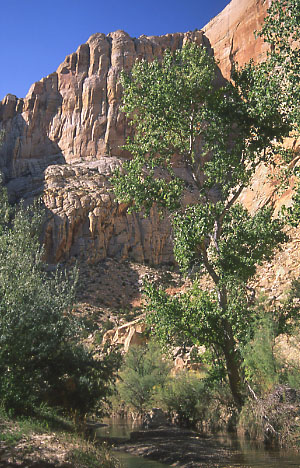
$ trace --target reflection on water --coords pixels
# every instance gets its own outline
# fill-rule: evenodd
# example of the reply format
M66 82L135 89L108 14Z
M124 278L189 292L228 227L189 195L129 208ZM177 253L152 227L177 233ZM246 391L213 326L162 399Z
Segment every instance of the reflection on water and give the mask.
M266 450L262 447L245 439L233 437L226 435L217 435L210 439L224 446L233 450L234 454L230 462L225 461L220 464L218 468L286 468L295 467L300 468L300 454L286 451ZM97 435L100 437L108 437L129 439L130 432L141 429L141 424L125 419L107 419L102 422L108 425L97 429ZM123 468L162 468L168 466L154 461L147 460L143 458L121 452L117 452L116 456L121 460Z
M262 468L277 468L300 467L300 455L295 452L281 451L273 449L266 450L263 446L259 446L253 442L242 438L230 438L225 436L224 438L218 437L216 439L228 446L229 444L236 449L236 453L231 463L227 465L223 465L224 467L253 468L259 467Z
M115 418L110 419L106 418L101 421L107 425L96 430L96 434L100 437L104 437L119 438L129 439L131 431L136 431L142 428L140 421L133 421L129 419ZM169 465L159 463L159 462L151 460L147 460L144 458L137 456L118 451L115 456L121 461L122 468L165 468L169 466Z
M105 437L120 438L129 439L131 432L141 429L141 421L134 421L130 419L116 418L105 418L101 421L107 425L96 430L96 434L100 437Z

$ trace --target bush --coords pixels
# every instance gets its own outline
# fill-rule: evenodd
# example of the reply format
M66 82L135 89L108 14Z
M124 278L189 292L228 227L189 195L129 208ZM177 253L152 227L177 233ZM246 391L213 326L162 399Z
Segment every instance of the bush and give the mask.
M108 391L111 375L116 363L114 355L99 361L81 342L82 328L72 315L72 306L74 301L76 284L76 270L68 275L59 271L53 274L47 273L43 259L43 252L39 240L39 234L43 219L41 211L21 208L13 212L7 202L6 192L2 189L0 193L0 286L0 402L6 410L16 413L29 413L42 402L46 402L64 407L70 410L85 413L97 406L100 399L105 397Z
M268 445L285 447L292 446L299 448L300 427L299 422L300 400L300 392L285 385L278 385L274 387L273 391L261 398L252 399L248 399L241 412L239 419L238 430L253 439L259 440Z
M163 358L160 348L156 343L152 342L144 346L132 346L125 357L123 365L119 374L120 381L117 386L118 391L125 404L136 409L139 413L149 409L153 405L155 397L159 390L165 383L170 370L170 365L169 361Z
M180 425L189 426L195 426L200 430L207 432L215 432L221 430L231 430L235 421L236 413L234 404L230 390L228 383L215 382L210 376L204 377L194 372L185 370L170 379L161 391L161 401L162 405L175 419Z
M279 381L278 364L274 354L274 350L276 334L276 323L266 311L266 315L259 319L256 323L253 339L244 346L242 354L243 358L243 364L246 378L248 382L254 390L261 394L265 393L271 390Z
M170 379L162 389L161 394L162 403L170 413L175 412L178 418L178 422L181 424L194 424L201 417L201 409L200 405L205 389L205 381L196 374L188 371L182 371L177 375Z

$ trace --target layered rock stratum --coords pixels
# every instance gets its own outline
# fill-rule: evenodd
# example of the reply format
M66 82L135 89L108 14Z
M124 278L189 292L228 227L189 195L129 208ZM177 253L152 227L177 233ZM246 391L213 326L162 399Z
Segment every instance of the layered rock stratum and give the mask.
M229 78L232 65L235 60L241 65L251 58L258 61L267 53L261 39L256 39L253 32L261 26L270 0L232 0L223 11L201 30L190 32L132 38L124 31L117 31L106 35L99 33L94 34L62 63L55 72L32 85L26 97L22 100L12 95L7 95L0 104L0 127L5 133L4 143L0 151L0 168L12 201L24 198L30 201L35 195L42 195L48 212L48 221L45 228L45 246L48 261L53 263L66 260L72 257L83 257L93 263L107 257L159 264L173 261L170 227L167 217L161 221L154 209L147 220L141 214L128 215L125 207L116 203L109 186L109 179L113 170L129 155L121 148L131 131L120 108L121 90L119 75L121 70L129 70L137 59L151 60L162 57L164 50L180 48L187 41L192 40L207 47L215 55L224 78Z

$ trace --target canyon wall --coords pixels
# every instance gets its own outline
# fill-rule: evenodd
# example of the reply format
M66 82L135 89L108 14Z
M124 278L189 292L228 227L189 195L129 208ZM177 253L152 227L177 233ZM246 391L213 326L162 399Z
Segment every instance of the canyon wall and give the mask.
M49 219L46 227L45 240L48 261L53 262L65 260L72 256L84 255L91 261L96 261L112 255L122 259L129 257L137 261L144 261L155 264L173 261L169 222L166 218L160 222L154 209L148 220L141 215L128 215L125 208L119 207L108 190L111 168L128 156L121 148L131 131L120 109L121 88L119 82L120 70L130 70L137 58L151 60L162 57L164 50L180 48L188 39L204 45L203 31L169 34L158 37L153 36L134 39L122 30L106 35L98 33L93 35L61 64L56 72L32 85L26 97L22 100L10 95L6 96L0 105L0 120L5 136L0 155L0 168L12 201L22 198L30 200L35 196L43 193Z
M25 99L18 99L12 95L6 96L0 105L0 117L1 127L5 132L4 144L1 149L0 166L7 181L22 177L34 176L38 171L38 167L43 168L57 161L73 164L79 162L98 159L104 156L125 156L120 148L130 131L120 110L121 88L119 81L120 70L130 70L137 58L152 60L156 57L161 58L165 49L174 50L181 47L188 40L193 40L199 45L204 43L203 32L169 34L158 37L150 37L142 36L135 40L123 31L117 31L106 36L99 33L92 35L86 43L80 46L76 52L68 56L53 74L32 85ZM29 187L29 179L21 187L9 186L11 193L14 189L19 193Z
M267 46L261 38L256 38L254 32L259 31L263 23L264 18L271 3L271 0L232 0L224 9L221 13L211 20L203 29L204 34L209 41L214 52L214 55L225 78L229 79L232 65L235 62L241 66L253 59L255 63L260 61L266 56Z
M109 177L113 168L130 155L123 152L121 148L131 131L120 109L121 88L118 80L121 69L129 70L137 58L150 60L161 57L165 49L176 50L189 40L212 49L224 76L228 79L234 59L242 64L250 59L260 60L266 51L261 40L254 37L253 31L260 28L270 0L232 0L228 6L201 31L169 34L162 36L144 36L133 38L123 31L117 31L106 36L100 33L94 34L59 66L57 71L33 85L24 100L8 94L0 104L0 128L5 132L4 143L0 150L0 168L12 201L24 198L29 201L36 195L43 194L48 214L48 221L45 231L45 241L48 261L55 262L65 260L72 256L84 256L92 262L110 256L118 258L130 258L155 264L173 261L168 218L159 223L158 214L153 211L150 218L146 219L141 215L128 215L125 208L115 202L109 188Z

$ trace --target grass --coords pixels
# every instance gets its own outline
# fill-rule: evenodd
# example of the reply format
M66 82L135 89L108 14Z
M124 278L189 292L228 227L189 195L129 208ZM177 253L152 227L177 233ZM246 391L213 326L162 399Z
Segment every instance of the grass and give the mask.
M121 467L120 462L112 455L111 451L108 446L104 443L101 447L97 448L89 443L86 443L86 445L74 450L69 454L68 461L71 462L74 467L79 468L116 468Z

